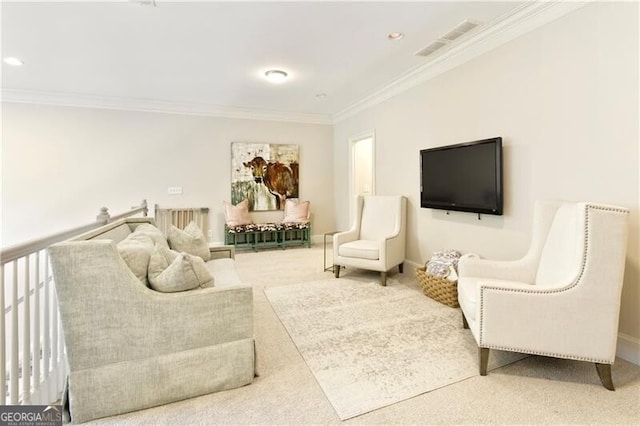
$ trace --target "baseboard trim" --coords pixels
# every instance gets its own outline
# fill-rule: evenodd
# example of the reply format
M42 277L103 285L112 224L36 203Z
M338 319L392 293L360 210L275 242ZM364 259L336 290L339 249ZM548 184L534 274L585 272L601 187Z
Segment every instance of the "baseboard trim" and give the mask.
M423 268L425 264L421 263L417 263L413 261L409 260L405 260L404 263L404 273L409 273L414 276L416 275L415 269L419 268Z
M623 333L618 333L617 347L616 356L634 364L640 365L640 339Z

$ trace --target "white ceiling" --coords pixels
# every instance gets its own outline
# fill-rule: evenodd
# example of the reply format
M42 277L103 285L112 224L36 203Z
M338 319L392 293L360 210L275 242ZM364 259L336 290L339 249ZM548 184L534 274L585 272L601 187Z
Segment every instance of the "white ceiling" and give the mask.
M2 2L2 57L15 56L25 61L22 67L2 66L2 87L5 98L18 95L53 99L111 105L174 105L186 110L246 111L324 117L329 120L433 59L413 55L467 18L483 23L474 32L479 35L523 7L522 2L399 2L395 1L379 2L168 2L157 0L155 8L131 2ZM264 70L279 67L291 75L286 84L272 85L263 78ZM387 41L386 34L394 31L404 32L405 37L398 41ZM316 99L319 92L328 95L323 99Z

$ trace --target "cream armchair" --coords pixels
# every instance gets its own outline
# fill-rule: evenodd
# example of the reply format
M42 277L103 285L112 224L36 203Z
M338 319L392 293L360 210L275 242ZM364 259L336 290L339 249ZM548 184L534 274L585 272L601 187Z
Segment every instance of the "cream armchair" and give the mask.
M615 361L618 324L627 238L628 209L587 203L539 202L535 206L532 241L528 252L522 259L515 261L494 261L465 257L459 261L458 296L463 315L463 326L470 329L479 347L480 375L486 375L489 350L495 349L584 361L594 362L603 385L610 390L614 390L611 374L611 364Z
M351 229L345 232L335 234L333 238L333 253L335 278L339 278L340 266L348 266L381 272L381 285L386 285L387 272L397 265L401 274L403 270L403 263L405 258L406 230L406 198L402 196L358 196L356 202L356 212Z

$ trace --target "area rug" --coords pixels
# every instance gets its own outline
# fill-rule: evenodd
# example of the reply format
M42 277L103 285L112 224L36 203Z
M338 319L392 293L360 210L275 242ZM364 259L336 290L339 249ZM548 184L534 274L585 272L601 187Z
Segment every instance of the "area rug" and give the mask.
M376 283L342 278L303 283L278 287L269 287L264 290L271 305L341 420L345 420L435 389L478 375L477 347L470 331L462 328L460 310L448 307L426 297L417 289L391 280L386 288ZM521 359L523 355L491 350L489 369L493 369Z

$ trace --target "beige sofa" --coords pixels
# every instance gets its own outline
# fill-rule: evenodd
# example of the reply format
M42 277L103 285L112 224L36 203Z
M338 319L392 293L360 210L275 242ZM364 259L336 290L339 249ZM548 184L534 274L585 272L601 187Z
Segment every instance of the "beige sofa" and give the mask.
M251 383L255 374L252 288L240 282L232 258L217 258L206 262L206 267L214 278L214 287L171 293L160 293L146 286L129 268L118 251L117 243L123 240L142 223L153 223L153 218L122 219L67 242L52 245L49 250L55 282L69 365L68 396L71 421L76 423L160 405L213 392L235 388ZM212 248L213 257L222 253L233 256L232 247L222 251Z

